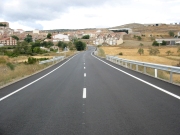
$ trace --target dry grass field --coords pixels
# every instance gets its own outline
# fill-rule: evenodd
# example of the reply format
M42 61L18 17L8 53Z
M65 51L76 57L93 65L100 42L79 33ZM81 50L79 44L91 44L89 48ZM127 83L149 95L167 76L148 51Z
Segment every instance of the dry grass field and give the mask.
M29 75L33 75L32 74L41 70L53 64L54 63L49 63L43 64L41 65L37 63L35 64L25 64L24 62L28 60L28 56L22 56L11 58L10 58L6 56L0 56L0 87L6 84L17 80ZM51 53L47 55L49 56L40 55L38 56L32 56L35 58L51 58L55 56L61 56L65 54L63 53L58 53L60 54L55 53ZM70 51L66 53L66 57L70 56L74 54L75 53ZM7 63L11 63L11 64L14 68L14 70L7 66Z
M135 46L130 44L126 46L125 45L121 45L117 47L110 47L104 46L100 48L104 50L105 55L111 55L118 56L118 57L126 59L139 61L153 63L167 65L173 66L177 66L177 65L180 61L180 57L178 53L177 52L178 47L167 46L163 47L155 47L159 49L160 53L158 56L151 56L148 51L150 46L148 45L146 45L150 43L148 42L143 48L144 50L144 54L140 56L137 52L138 52L139 44L141 44L136 42ZM166 72L160 71L159 74L160 78L168 80L170 75ZM180 83L180 75L178 74L173 74L173 81L179 83ZM170 50L171 52L175 52L171 55L173 56L167 56L166 52ZM122 54L124 55L119 55L120 52L124 53ZM150 71L152 75L154 74L153 71ZM131 40L129 43L132 42Z
M120 47L130 47L131 48L139 46L139 45L141 42L144 46L149 47L147 46L152 46L152 42L139 41L131 40L124 40L123 44L120 45Z

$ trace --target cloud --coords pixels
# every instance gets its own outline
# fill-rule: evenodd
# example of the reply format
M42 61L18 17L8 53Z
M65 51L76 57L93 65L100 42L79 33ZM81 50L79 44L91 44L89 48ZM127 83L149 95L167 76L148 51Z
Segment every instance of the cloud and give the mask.
M25 0L8 0L2 1L0 0L0 20L5 20L10 22L10 26L12 25L14 28L18 23L17 27L21 26L25 28L40 29L47 29L70 28L77 28L104 27L108 27L117 26L122 24L135 22L140 23L160 23L160 22L164 23L178 21L177 14L175 13L179 13L178 6L180 4L180 0L135 0L92 0L88 1L82 0Z
M91 0L87 2L88 1L80 0L60 0L62 1L56 0L30 0L32 1L26 0L7 0L7 1L3 3L5 18L6 19L11 21L28 20L26 21L45 20L50 20L56 18L64 13L68 12L69 8L74 7L97 7L101 5L103 5L107 3L110 4L107 0ZM111 3L121 3L123 2L119 2L116 0L111 0Z

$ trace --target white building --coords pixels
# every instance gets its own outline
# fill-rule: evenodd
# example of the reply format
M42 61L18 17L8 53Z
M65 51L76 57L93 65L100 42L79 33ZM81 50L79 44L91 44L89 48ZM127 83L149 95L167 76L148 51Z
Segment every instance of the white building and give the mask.
M110 34L102 34L98 35L94 41L92 42L96 45L100 45L104 44L113 45L119 45L123 43L122 34L114 33Z
M180 32L178 32L177 36L178 34L178 38L180 36Z
M70 41L68 36L66 35L60 34L56 34L58 35L53 35L53 42L64 41L70 42L68 41Z
M39 34L39 30L35 29L34 31L33 29L33 34Z

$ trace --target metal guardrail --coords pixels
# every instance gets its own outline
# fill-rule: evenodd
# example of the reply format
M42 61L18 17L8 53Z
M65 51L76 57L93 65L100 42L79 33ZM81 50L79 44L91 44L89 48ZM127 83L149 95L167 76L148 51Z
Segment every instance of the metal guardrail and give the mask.
M116 56L112 56L106 55L106 59L110 61L125 67L128 68L132 69L132 65L136 65L136 71L140 71L138 70L138 66L140 66L144 67L144 74L147 74L146 70L147 66L149 68L153 68L155 71L155 75L154 75L157 79L158 70L161 70L166 71L170 73L170 78L169 82L173 83L173 73L177 73L180 74L180 67L168 66L166 65L156 64L144 62L142 62L130 60L119 58ZM128 66L129 63L129 68Z
M64 56L61 56L57 57L53 57L53 59L41 61L38 63L41 64L52 62L54 63L55 62L64 60Z

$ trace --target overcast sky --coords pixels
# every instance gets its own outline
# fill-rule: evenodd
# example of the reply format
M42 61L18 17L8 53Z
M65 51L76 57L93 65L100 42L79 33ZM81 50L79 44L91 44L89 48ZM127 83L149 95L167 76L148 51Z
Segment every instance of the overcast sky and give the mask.
M20 28L26 30L41 29L70 29L93 28L101 28L117 26L130 23L171 23L180 22L180 0L0 0L0 21L6 21L10 23L10 27L14 29L18 29Z

